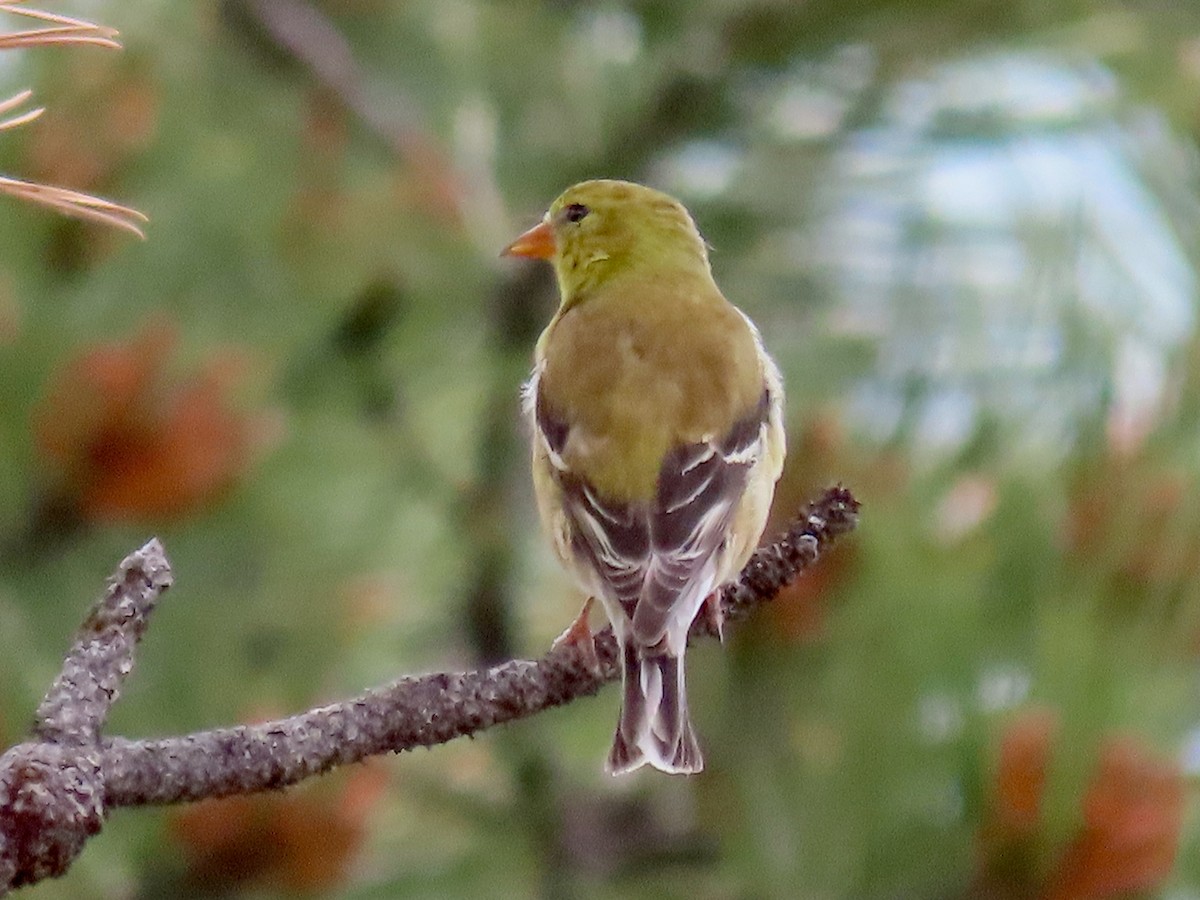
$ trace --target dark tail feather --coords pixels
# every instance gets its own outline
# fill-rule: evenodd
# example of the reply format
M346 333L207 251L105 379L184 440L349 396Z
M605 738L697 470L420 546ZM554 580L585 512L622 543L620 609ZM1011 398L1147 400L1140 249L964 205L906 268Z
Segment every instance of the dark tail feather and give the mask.
M630 641L623 649L623 702L612 749L605 770L614 775L632 771L647 763L667 773L691 774L703 770L703 758L688 713L684 680L683 659L667 654L640 655L636 646Z

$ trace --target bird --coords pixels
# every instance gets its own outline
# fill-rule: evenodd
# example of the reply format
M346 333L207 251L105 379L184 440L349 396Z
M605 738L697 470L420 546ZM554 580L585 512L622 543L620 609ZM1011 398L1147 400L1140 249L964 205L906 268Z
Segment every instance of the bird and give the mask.
M647 764L666 773L689 774L703 770L703 759L686 700L684 658L690 626L702 610L723 635L718 589L738 575L760 540L785 455L782 378L752 321L724 297L713 279L707 246L685 206L664 192L626 180L596 179L569 186L550 206L541 220L506 247L501 255L550 261L557 279L561 303L535 346L533 370L523 390L523 409L530 425L534 490L540 517L558 558L588 598L576 620L559 639L579 645L598 666L588 618L593 600L599 600L617 638L623 685L622 706L605 771L621 775Z

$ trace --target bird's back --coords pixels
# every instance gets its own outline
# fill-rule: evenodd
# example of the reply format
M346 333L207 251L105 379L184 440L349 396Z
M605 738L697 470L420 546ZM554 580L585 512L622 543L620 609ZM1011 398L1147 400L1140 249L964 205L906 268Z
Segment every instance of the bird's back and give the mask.
M625 501L647 500L653 496L662 461L673 448L721 437L722 430L754 410L761 400L762 368L754 335L743 315L724 299L710 278L668 272L622 279L571 305L552 322L539 346L539 397L555 419L571 426L562 455L569 468L588 472L592 487L608 498Z

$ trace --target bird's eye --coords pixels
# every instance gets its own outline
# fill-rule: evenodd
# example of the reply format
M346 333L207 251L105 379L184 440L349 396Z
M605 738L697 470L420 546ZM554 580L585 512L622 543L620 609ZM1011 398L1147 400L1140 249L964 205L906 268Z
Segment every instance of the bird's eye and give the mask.
M577 223L587 216L590 212L590 208L585 205L577 203L568 204L564 209L564 216L568 222Z

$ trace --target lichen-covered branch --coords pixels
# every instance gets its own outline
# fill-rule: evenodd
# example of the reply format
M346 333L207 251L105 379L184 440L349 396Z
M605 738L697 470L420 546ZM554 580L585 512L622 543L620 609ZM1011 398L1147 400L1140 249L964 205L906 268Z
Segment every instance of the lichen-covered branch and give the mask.
M133 649L161 592L171 583L170 568L156 540L124 560L107 593L88 618L55 683L39 708L34 739L0 755L0 891L63 873L112 808L181 802L277 788L373 755L436 745L593 694L603 685L618 678L615 638L608 627L595 636L599 667L592 667L576 647L563 645L535 661L517 660L481 670L404 678L356 697L277 721L156 740L102 739L97 735L122 680L132 668ZM855 527L859 503L848 490L836 486L802 512L784 535L757 551L737 582L727 587L721 597L726 619L736 621L770 599L815 561L829 544ZM693 628L693 637L711 634L711 625L701 617Z
M133 651L162 592L171 584L171 570L160 543L154 539L122 561L102 598L97 602L79 631L60 672L36 712L33 740L13 747L0 756L0 892L64 873L88 837L100 830L105 813L103 772L98 734L126 676L133 670Z
M154 539L122 561L107 590L83 624L56 680L38 707L34 734L43 741L64 744L85 744L96 743L109 710L118 697L121 684L132 670L135 648L161 595L172 583L172 572L161 543Z

